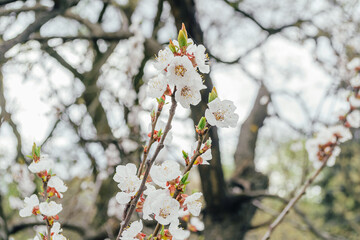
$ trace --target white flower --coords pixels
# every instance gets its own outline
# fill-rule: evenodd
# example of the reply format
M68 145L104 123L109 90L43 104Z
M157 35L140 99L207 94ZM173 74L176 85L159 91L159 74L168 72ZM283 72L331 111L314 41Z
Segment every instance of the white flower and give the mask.
M192 81L197 78L199 74L196 71L192 64L192 63L187 56L176 56L172 61L167 70L169 82L176 85L177 86L180 84L184 85L187 84L192 84Z
M35 236L33 240L42 240L37 236Z
M202 203L201 204L200 199L202 195L202 193L201 192L197 192L185 198L184 205L186 205L190 213L194 216L199 216L201 211Z
M360 77L358 74L357 76L351 79L350 82L350 83L353 88L358 87L360 87Z
M34 162L34 161L29 165L28 169L33 173L41 173L39 172L49 171L52 167L53 165L53 161L50 159L43 157L42 156L38 162Z
M352 135L350 129L345 127L342 125L335 125L337 126L332 126L328 128L328 130L332 135L337 137L338 139L339 137L339 142L343 143L347 141L352 139Z
M205 110L205 116L209 124L213 126L222 127L236 127L239 116L235 113L234 112L236 108L233 103L232 101L226 100L221 101L217 98L207 104L209 108Z
M187 239L190 235L190 231L186 230L183 229L178 227L179 225L179 221L180 220L176 219L170 224L169 229L169 231L173 237L173 240L182 240Z
M162 71L167 68L169 64L170 64L174 57L174 55L169 48L165 48L165 49L159 51L158 55L156 58L156 63L154 64L155 68L161 71Z
M349 123L351 127L355 128L359 128L360 126L360 112L359 110L355 110L353 111L348 115L346 119L348 123Z
M39 204L39 208L41 213L42 214L48 217L55 216L63 210L61 209L63 209L61 204L57 204L56 202L52 201L48 202L43 202Z
M34 194L29 197L31 198L27 197L24 200L25 205L24 208L19 211L19 215L22 217L27 217L32 215L33 213L34 208L38 207L39 205L39 200L37 196L37 195Z
M351 97L350 95L349 102L351 105L352 106L356 108L360 107L360 98L356 98L353 94Z
M195 105L196 105L201 101L201 97L200 90L205 89L206 89L206 86L202 84L202 80L200 76L198 75L193 76L195 77L193 81L188 84L178 84L177 86L177 90L175 93L175 99L185 108L190 108L190 104Z
M155 165L151 168L150 173L150 175L154 183L161 187L165 188L167 183L165 182L170 181L175 179L181 175L180 166L177 162L169 160L168 160L159 165Z
M145 200L143 207L143 219L151 220L150 215L154 214L156 219L160 224L167 225L174 220L178 218L179 214L180 205L178 201L177 201L171 197L169 191L166 189L160 189L154 191L150 193Z
M135 237L141 232L143 228L143 224L141 220L137 221L136 221L130 224L129 228L125 229L123 233L122 234L122 238L121 236L120 240L133 240L137 239Z
M169 195L162 195L157 197L155 202L153 204L153 213L155 214L155 218L159 223L163 225L167 225L171 222L178 218L178 217L180 206L179 202L173 198Z
M122 192L117 193L116 198L117 201L121 204L126 204L131 201L131 197L135 195L139 188L141 183L141 180L137 177L136 173L137 169L135 165L130 163L129 162L126 166L120 165L116 167L116 173L113 178L114 180L115 181L119 183L118 186Z
M208 149L207 151L199 156L198 159L201 159L200 163L195 162L195 165L199 164L202 165L209 165L209 163L208 161L212 159L212 156L211 149ZM196 149L198 144L198 141L197 141L192 145L191 152L191 153L195 154ZM203 149L205 146L204 142L199 149ZM208 139L211 140L211 138Z
M56 192L53 192L60 198L64 197L62 193L66 192L68 188L60 178L56 176L52 176L48 182L48 187L53 188L54 188Z
M122 205L118 203L115 197L114 197L110 199L108 203L107 214L110 217L115 217L119 220L123 220L122 219L126 205Z
M192 217L190 220L190 224L194 226L195 227L197 231L203 231L205 227L203 222L198 218L196 217Z
M193 45L189 46L188 50L189 52L194 54L196 63L198 68L200 72L205 73L209 73L210 69L209 65L206 64L208 59L208 57L206 53L205 52L206 48L202 45L201 44L197 46L195 45Z
M164 93L167 88L167 84L168 84L164 75L162 74L160 74L155 77L149 80L147 87L147 95L150 97L156 98L160 98Z
M59 233L63 231L61 228L60 223L56 222L52 225L54 226L51 228L52 238L50 239L55 240L66 240L66 238L61 234Z
M55 222L52 227L51 229L51 233L56 234L58 234L63 231L61 228L61 226L59 222Z
M350 140L352 137L350 130L342 125L338 125L327 128L322 129L318 134L316 138L310 139L306 142L306 147L309 156L309 160L314 162L314 167L319 167L321 164L325 156L331 154L327 162L327 166L333 166L335 163L336 157L340 154L341 150L339 146L335 146L331 153L331 146L328 144L336 144L337 138L339 142L344 142Z

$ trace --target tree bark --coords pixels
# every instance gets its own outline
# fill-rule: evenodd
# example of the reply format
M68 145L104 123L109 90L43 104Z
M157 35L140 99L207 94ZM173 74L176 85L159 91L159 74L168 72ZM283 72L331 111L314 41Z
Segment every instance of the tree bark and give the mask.
M205 233L205 239L210 240L231 240L235 239L239 240L243 239L250 226L251 221L257 209L251 205L250 201L246 200L240 200L231 194L228 188L224 178L221 161L219 141L216 126L210 130L210 136L213 142L212 155L213 157L209 166L200 166L199 170L202 181L202 189L206 203L206 207L204 211ZM230 187L240 187L247 190L267 188L267 177L255 171L254 162L255 150L258 133L258 129L262 126L267 114L266 110L267 104L261 105L260 100L264 95L269 96L269 93L262 83L253 107L247 119L242 126L235 157L236 169L235 173L230 183ZM181 24L184 23L190 37L199 43L203 43L203 33L199 24L196 19L196 8L193 0L178 1L174 0L169 0L174 17L177 29L181 29ZM192 107L191 116L195 125L203 115L207 106L207 98L209 91L213 86L209 75L205 75L205 81L208 91L202 91L202 100L199 105ZM238 182L245 182L244 186L239 186Z

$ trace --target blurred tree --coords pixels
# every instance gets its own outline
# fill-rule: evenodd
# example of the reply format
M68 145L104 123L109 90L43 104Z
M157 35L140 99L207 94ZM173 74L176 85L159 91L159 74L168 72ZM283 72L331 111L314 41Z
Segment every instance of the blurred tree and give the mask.
M329 1L319 7L317 3L306 1L286 1L282 3L274 1L236 1L218 0L204 1L184 0L132 1L98 0L28 1L0 0L0 108L0 128L10 128L17 140L17 153L14 159L19 163L27 163L22 133L15 118L14 104L6 92L7 77L16 72L22 75L24 80L47 85L44 98L50 105L53 126L43 140L44 149L60 160L69 159L85 159L92 176L85 178L87 182L92 182L91 188L78 183L76 177L71 186L74 192L86 192L75 199L64 199L72 206L64 228L75 231L84 239L102 239L113 236L118 230L118 221L108 218L108 202L116 193L116 186L110 177L116 164L131 162L139 164L142 150L141 144L144 128L139 120L148 111L142 88L152 69L147 64L184 22L194 42L203 43L209 50L214 68L225 68L229 65L241 71L243 76L251 80L257 89L237 139L232 142L234 146L234 168L229 179L225 179L218 130L212 127L210 134L213 144L211 165L199 167L202 188L206 204L203 214L205 225L204 239L243 239L248 231L255 228L252 224L252 220L259 206L253 199L266 197L269 178L257 170L255 162L259 144L259 134L266 125L266 121L272 119L283 123L300 137L310 136L318 122L329 124L332 120L324 111L327 101L338 94L338 88L345 85L350 76L346 72L346 63L359 55L357 30L359 23L356 14L356 1L343 2ZM311 62L332 78L331 83L323 87L313 111L308 96L287 85L288 79L294 76L300 78L292 67L276 69L272 58L264 49L276 39L280 39L310 47L314 58ZM13 225L12 214L3 211L8 202L0 197L1 236L6 239L20 231L36 224L21 223ZM280 98L294 100L305 117L305 124L297 125L282 108L287 109L286 103L282 105ZM68 141L75 144L66 154L56 151L56 141L63 132L71 132ZM194 122L198 122L206 106L207 92L203 91L202 103L192 108L190 116ZM85 198L93 208L80 214L79 206ZM332 207L334 196L329 192L323 205ZM52 78L60 71L70 84L60 85L61 77ZM207 75L205 81L209 90L213 87L212 75ZM359 204L352 198L348 211L355 211ZM347 180L351 173L346 165L341 170ZM317 229L309 230L321 239L329 239L326 234L316 234ZM345 195L355 196L346 186L342 186ZM307 163L302 170L305 177L311 168ZM86 198L85 193L95 197L96 201ZM328 210L328 219L332 219L333 210ZM85 221L73 215L82 216L88 215ZM74 163L66 161L67 167ZM336 12L336 18L329 19Z

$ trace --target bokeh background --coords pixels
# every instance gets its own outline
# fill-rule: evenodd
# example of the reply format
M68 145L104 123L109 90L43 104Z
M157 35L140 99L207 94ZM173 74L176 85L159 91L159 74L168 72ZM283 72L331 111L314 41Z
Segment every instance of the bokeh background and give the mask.
M211 72L204 78L208 89L203 92L203 102L190 110L178 107L173 128L173 145L164 149L158 160L172 159L183 164L181 150L189 150L195 140L194 123L198 122L206 107L206 97L212 86L216 86L220 98L234 101L241 119L235 129L212 129L213 146L211 165L200 167L191 173L191 189L203 191L204 207L201 217L206 229L192 234L191 239L221 240L236 239L260 239L273 219L314 169L313 163L308 160L304 143L321 127L333 124L337 121L337 113L347 106L345 99L354 67L360 64L360 3L354 0L237 0L24 0L0 0L0 239L32 239L36 229L41 228L41 221L35 217L22 220L18 214L23 198L39 191L40 184L27 169L30 160L24 156L30 153L33 141L42 146L42 151L57 162L55 173L64 179L69 188L62 201L64 209L60 216L65 235L74 240L113 239L118 230L121 207L113 200L118 190L112 178L115 166L131 162L138 165L150 121L149 115L156 102L146 96L146 82L156 74L153 64L156 53L168 44L169 39L176 39L181 23L185 24L189 35L196 43L205 45L210 58ZM353 131L354 139L342 147L342 153L334 166L325 170L273 235L273 239L360 239L360 164L359 131ZM154 228L154 222L145 222L148 229Z

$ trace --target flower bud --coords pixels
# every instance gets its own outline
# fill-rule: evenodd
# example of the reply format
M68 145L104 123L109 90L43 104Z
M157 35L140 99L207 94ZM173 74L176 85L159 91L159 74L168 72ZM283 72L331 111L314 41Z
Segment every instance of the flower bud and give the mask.
M174 53L178 52L176 51L176 47L173 43L171 39L170 38L169 45L169 49Z
M210 92L208 101L209 103L217 98L218 96L217 92L215 87L214 86L211 92Z

